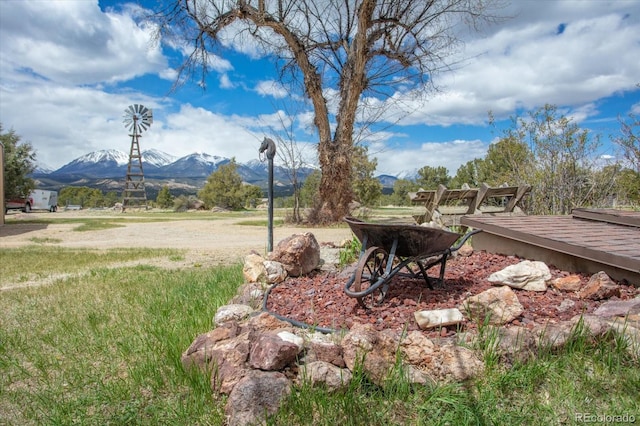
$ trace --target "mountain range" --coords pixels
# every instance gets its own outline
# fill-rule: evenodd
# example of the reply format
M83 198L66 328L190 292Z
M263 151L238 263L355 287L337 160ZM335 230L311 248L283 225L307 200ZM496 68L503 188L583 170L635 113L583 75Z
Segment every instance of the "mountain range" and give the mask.
M43 167L37 167L32 177L36 180L36 186L41 189L58 190L65 186L86 186L107 191L119 191L123 189L129 163L129 154L114 149L92 152L77 158L56 170L49 170ZM195 194L206 182L207 177L223 164L228 164L231 160L227 158L199 152L179 157L154 149L141 152L142 164L148 198L155 198L153 194L167 184L173 195L186 194ZM268 185L268 163L256 160L245 163L236 163L237 172L244 182L266 189ZM274 166L274 192L277 196L291 194L292 188L287 169L279 166ZM310 173L318 168L311 166L303 166L298 171L299 180L303 182ZM384 175L379 177L384 187L392 187L396 177ZM137 162L132 164L137 168Z

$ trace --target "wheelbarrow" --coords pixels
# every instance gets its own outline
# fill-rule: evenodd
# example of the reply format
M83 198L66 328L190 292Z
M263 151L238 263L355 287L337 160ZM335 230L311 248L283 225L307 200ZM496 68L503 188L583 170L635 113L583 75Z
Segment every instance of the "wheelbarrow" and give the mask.
M482 231L479 229L462 234L436 228L405 224L384 224L368 223L352 217L348 217L344 219L360 242L362 246L356 269L345 285L344 291L348 296L356 298L361 307L369 308L381 304L386 297L393 277L399 275L411 278L423 277L428 287L433 290L433 282L443 285L446 262L450 255L455 252L473 235ZM439 278L428 277L427 270L440 263Z

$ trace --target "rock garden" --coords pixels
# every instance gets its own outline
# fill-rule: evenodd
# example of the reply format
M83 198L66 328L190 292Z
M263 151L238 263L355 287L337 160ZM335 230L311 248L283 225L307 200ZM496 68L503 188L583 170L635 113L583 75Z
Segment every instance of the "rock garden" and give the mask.
M603 272L589 276L565 272L540 262L479 252L465 246L448 261L443 285L430 290L422 279L394 277L387 295L381 305L366 309L344 293L344 286L354 267L337 268L337 247L319 244L312 233L294 234L280 242L267 259L253 252L245 257L244 283L233 300L218 309L211 330L198 336L182 355L182 365L210 374L212 391L228 395L226 409L230 425L261 423L266 415L275 413L292 388L304 383L336 390L347 386L355 369L361 368L373 383L384 386L392 371L400 371L410 383L465 381L481 373L485 367L480 349L488 346L505 366L535 357L538 350L562 346L578 328L596 336L614 332L626 339L630 358L640 356L640 291L637 283L615 282Z

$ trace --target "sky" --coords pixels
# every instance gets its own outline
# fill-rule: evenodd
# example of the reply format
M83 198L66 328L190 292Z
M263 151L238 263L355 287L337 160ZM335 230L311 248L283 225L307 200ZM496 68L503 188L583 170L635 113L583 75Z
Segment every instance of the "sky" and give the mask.
M245 162L258 159L258 149L264 136L272 137L288 114L295 124L295 138L309 162L314 162L316 141L311 129L311 109L301 110L294 101L300 97L278 84L278 75L274 65L249 43L232 43L214 60L204 88L192 79L172 91L185 50L153 37L155 27L143 18L157 6L157 0L145 0L138 2L90 0L0 0L0 121L4 131L13 130L34 148L40 165L54 170L89 152L114 148L129 153L131 138L123 124L125 108L140 103L153 110L154 122L140 140L140 150L155 149L180 157L197 151ZM640 0L516 0L499 12L508 19L463 35L465 43L456 55L458 65L450 71L432 77L438 90L429 92L422 102L403 100L412 113L400 113L392 106L379 120L375 131L365 139L371 155L378 160L377 174L401 175L425 166L446 167L452 177L461 164L484 156L489 146L510 123L510 119L549 104L556 105L563 114L603 138L599 156L617 156L616 147L609 140L619 132L618 118L640 111ZM488 111L496 118L496 129L488 125Z

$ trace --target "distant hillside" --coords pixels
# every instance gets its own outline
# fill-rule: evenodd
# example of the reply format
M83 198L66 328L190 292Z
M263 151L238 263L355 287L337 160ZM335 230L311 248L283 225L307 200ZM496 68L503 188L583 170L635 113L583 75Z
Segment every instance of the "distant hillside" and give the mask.
M123 188L129 162L129 154L116 150L99 150L79 157L56 170L50 170L44 167L37 167L33 175L38 188L54 190L59 190L65 186L86 186L106 191L115 191L120 192ZM177 157L158 150L149 150L141 153L143 169L148 198L154 199L156 193L167 184L173 195L188 194L195 194L205 185L207 177L222 165L230 163L230 159L205 153L193 153L183 157ZM268 164L253 160L245 164L237 163L237 170L243 181L266 189L268 185ZM293 193L287 169L276 166L274 170L274 191L278 197ZM297 171L301 183L316 168L304 167Z

